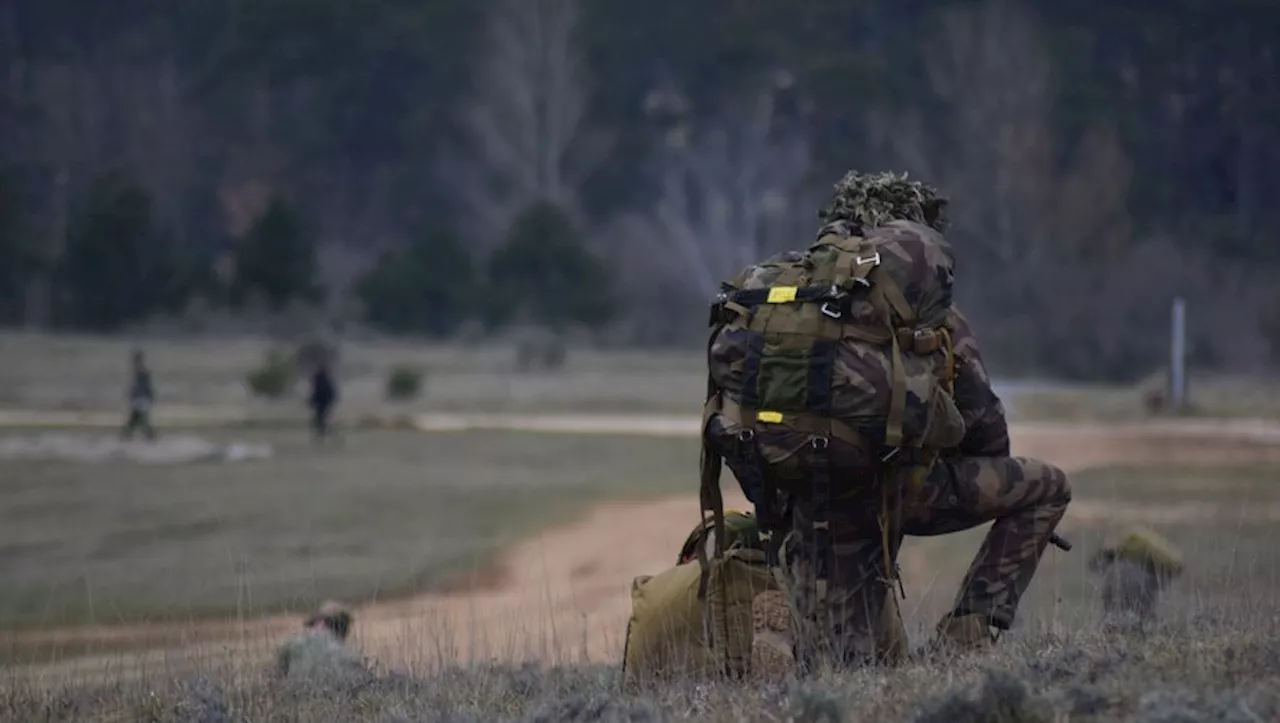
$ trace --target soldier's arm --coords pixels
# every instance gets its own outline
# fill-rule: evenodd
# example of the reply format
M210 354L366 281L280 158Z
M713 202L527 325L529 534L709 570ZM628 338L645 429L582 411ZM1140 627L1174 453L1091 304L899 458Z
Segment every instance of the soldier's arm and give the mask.
M992 388L976 339L968 322L962 314L955 310L951 312L952 339L957 363L957 373L955 383L955 400L966 424L966 434L957 451L963 456L978 456L983 457L1010 456L1010 444L1006 417L1003 404Z

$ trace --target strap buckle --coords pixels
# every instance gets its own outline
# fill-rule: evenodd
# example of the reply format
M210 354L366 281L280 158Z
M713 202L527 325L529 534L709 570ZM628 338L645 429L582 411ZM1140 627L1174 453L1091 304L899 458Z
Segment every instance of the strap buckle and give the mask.
M755 431L752 429L746 428L739 431L738 438L739 442L744 443L749 443L753 441L755 437Z
M843 317L843 312L834 301L827 301L821 305L820 310L822 314L834 320L839 320Z
M887 463L891 461L901 453L901 447L894 447L880 457L881 463Z
M829 438L825 437L816 437L811 440L811 447L816 451L825 451L829 446Z
M881 263L881 255L877 250L872 256L868 257L857 256L855 259L855 265L860 266L866 264L870 264L874 266L879 266Z

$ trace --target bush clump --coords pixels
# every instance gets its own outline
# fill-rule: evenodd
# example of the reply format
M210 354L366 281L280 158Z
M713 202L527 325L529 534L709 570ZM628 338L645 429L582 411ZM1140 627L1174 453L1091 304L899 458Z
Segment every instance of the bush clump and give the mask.
M524 338L518 342L516 352L516 365L518 370L524 372L557 370L563 368L567 360L567 342L558 335L540 335Z
M405 401L416 398L421 394L425 381L425 370L419 367L406 365L397 365L391 369L387 378L385 391L387 399L393 401Z
M254 396L270 399L280 399L289 393L295 380L294 367L289 358L277 349L272 349L267 354L262 363L256 368L251 370L246 377L247 386Z

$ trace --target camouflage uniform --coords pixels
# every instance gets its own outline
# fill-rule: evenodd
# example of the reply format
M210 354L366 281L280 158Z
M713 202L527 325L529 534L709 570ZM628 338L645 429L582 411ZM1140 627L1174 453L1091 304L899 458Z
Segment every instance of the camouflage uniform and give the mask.
M1090 569L1102 577L1101 599L1104 616L1103 623L1105 628L1125 630L1140 629L1154 620L1160 595L1182 571L1181 556L1173 546L1154 532L1142 530L1131 531L1117 544L1102 547L1090 561Z
M895 561L903 535L928 536L962 531L994 521L960 589L951 612L939 623L937 644L968 648L991 643L991 627L1004 631L1012 625L1020 597L1030 583L1041 556L1072 497L1064 471L1036 460L1012 456L1003 405L992 389L974 336L965 317L953 310L950 323L957 363L954 398L967 427L962 443L935 462L913 492L905 492L900 507L900 524L891 525L890 555ZM879 520L880 490L852 484L859 491L833 499L829 511L832 556L825 602L831 636L823 635L814 593L809 584L813 555L811 500L800 494L788 500L789 529L783 544L783 570L796 610L796 661L803 666L815 660L827 641L834 659L845 664L898 663L906 656L905 636L889 571L884 570L884 553ZM910 468L899 469L896 487L909 490Z
M279 675L292 680L303 680L313 684L328 685L358 680L370 673L363 660L344 643L351 623L351 616L343 607L335 603L327 603L306 620L304 631L288 639L277 652L276 668Z

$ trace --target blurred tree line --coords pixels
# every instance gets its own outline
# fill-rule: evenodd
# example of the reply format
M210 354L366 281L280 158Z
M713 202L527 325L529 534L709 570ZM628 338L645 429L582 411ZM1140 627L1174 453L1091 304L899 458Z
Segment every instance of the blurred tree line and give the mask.
M636 343L688 343L701 338L704 306L717 281L769 252L806 243L829 185L850 167L899 169L942 187L953 199L951 236L959 253L960 300L1000 364L1076 377L1121 377L1144 373L1162 361L1168 303L1175 294L1189 298L1194 348L1199 363L1249 367L1280 351L1280 302L1270 284L1280 267L1280 68L1280 5L1249 0L1101 3L994 0L811 0L791 5L761 0L590 0L218 0L159 4L142 0L8 0L0 18L0 322L106 332L197 307L235 314L307 305L340 314L357 302L359 321L388 332L446 337L469 325L609 328L616 339Z

